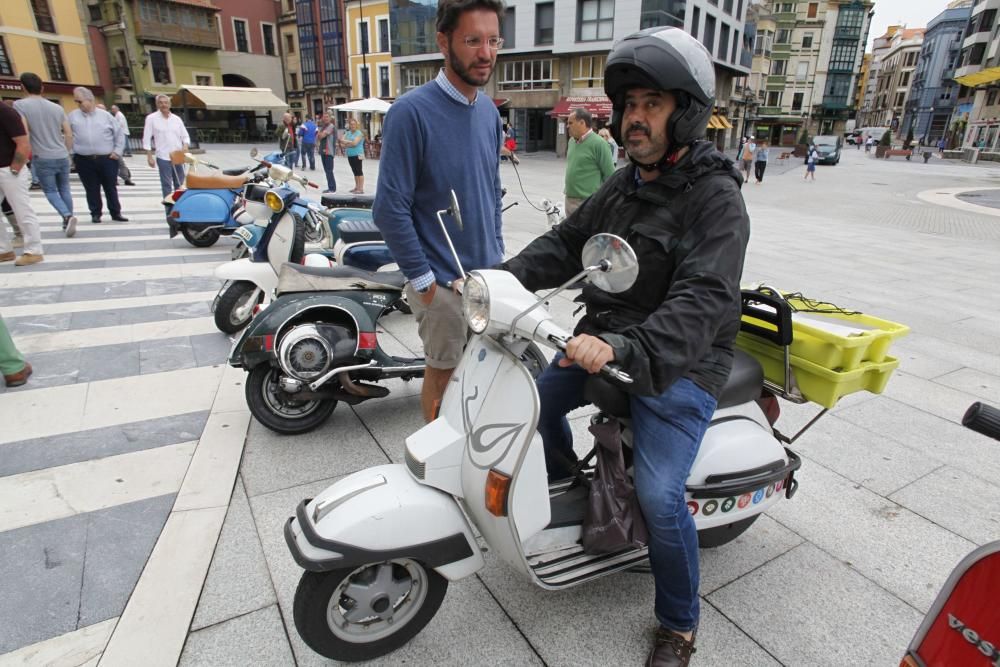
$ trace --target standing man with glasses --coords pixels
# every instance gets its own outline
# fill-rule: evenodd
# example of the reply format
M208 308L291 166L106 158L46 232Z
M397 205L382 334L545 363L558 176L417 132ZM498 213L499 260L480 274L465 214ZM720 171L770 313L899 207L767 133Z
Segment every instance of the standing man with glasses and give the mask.
M129 221L122 214L117 191L117 182L119 170L118 162L124 148L125 138L120 125L107 111L97 108L93 94L88 88L76 87L73 92L78 108L69 114L69 121L73 136L73 158L77 173L85 189L92 223L101 223L103 203L101 197L102 187L107 199L107 206L114 221L125 222Z
M190 143L190 137L180 117L171 113L170 97L161 93L155 97L157 111L149 114L145 120L142 144L147 154L148 166L158 168L160 178L162 195L165 197L183 185L185 177L183 165L174 165L170 159L170 154L175 151L187 151ZM153 149L155 143L155 162Z
M499 159L502 142L501 119L492 98L478 90L491 78L503 40L499 35L505 8L501 0L440 0L437 11L437 43L446 63L437 78L402 96L391 107L384 123L383 153L394 157L381 163L373 215L399 267L408 278L407 297L417 319L427 366L422 388L421 402L424 418L432 421L448 382L460 358L468 335L459 294L452 289L462 280L435 214L450 205L450 191L456 192L465 225L460 231L452 222L448 230L464 269L468 271L494 266L502 260L504 249L501 227L501 193Z
M28 96L14 102L14 107L22 116L29 134L32 153L32 172L40 183L48 201L62 218L62 227L66 236L75 236L77 220L73 213L73 203L70 185L70 160L69 155L73 145L73 135L65 112L61 106L42 97L42 80L37 74L26 72L19 77L22 85Z

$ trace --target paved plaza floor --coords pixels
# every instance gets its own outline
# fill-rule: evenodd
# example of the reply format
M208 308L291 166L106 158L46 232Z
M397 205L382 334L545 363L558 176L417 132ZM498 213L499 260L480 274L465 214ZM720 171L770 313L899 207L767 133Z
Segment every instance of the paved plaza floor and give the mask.
M211 271L229 257L230 240L203 249L166 236L156 174L133 157L136 188L120 187L127 223L89 224L80 183L73 182L81 229L74 239L62 238L56 216L39 191L31 194L42 221L46 262L29 267L0 266L0 313L36 371L28 385L0 393L0 665L297 665L330 664L305 646L294 629L291 605L300 570L286 548L281 529L298 504L349 472L402 459L404 437L420 427L419 381L393 383L390 397L356 406L339 405L328 423L308 435L278 437L250 418L243 399L243 372L223 365L231 341L215 329L208 309L218 285ZM805 182L802 162L772 160L762 184L743 187L753 229L743 281L765 283L909 325L912 331L889 351L902 362L883 395L849 395L792 446L803 458L797 495L778 505L731 545L701 552L701 622L694 665L895 665L954 564L977 546L1000 536L1000 444L960 427L961 414L977 399L1000 406L1000 209L1000 166L882 159L847 148L839 166L818 168L815 182ZM646 655L654 626L652 577L629 571L556 594L533 588L487 552L487 569L451 586L437 617L412 642L375 665L639 665ZM544 197L560 199L565 161L546 155L523 155L517 172L506 162L500 168L512 208L504 215L507 250L513 254L545 230L545 215L531 206ZM412 318L393 313L382 320L379 337L393 352L421 352ZM246 163L248 146L206 146L206 157L226 168ZM819 409L784 403L779 428L794 433ZM589 409L574 413L573 428L582 452ZM551 310L566 325L575 307L558 296ZM337 179L345 191L352 182L346 160L336 160ZM374 192L379 163L366 161L367 188Z

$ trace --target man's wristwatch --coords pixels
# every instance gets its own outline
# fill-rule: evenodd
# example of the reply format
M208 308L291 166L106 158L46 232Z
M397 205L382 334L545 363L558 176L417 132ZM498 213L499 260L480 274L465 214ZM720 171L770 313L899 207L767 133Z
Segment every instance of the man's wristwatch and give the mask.
M416 290L418 294L425 294L429 292L434 283L432 282L425 287L421 289Z

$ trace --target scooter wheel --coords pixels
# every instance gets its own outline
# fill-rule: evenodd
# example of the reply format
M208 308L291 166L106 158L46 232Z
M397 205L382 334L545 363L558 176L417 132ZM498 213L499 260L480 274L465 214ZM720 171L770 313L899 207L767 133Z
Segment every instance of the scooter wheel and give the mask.
M188 225L182 225L181 232L185 239L192 245L196 247L209 247L215 244L218 240L220 236L218 230L209 230L199 236L195 236Z
M334 660L351 662L371 660L387 654L401 647L421 631L439 609L448 587L446 579L420 562L405 557L388 561L321 573L304 572L295 593L293 612L295 626L305 643L318 653Z
M215 308L214 319L217 328L224 333L233 334L239 331L249 323L253 316L253 309L249 309L243 317L236 315L239 309L245 307L256 289L256 285L252 281L233 281L220 296ZM264 295L261 291L257 296L256 303L260 304L264 299Z
M293 435L308 432L319 426L330 417L337 405L336 399L296 399L295 395L284 391L278 383L281 371L267 363L260 363L251 370L247 379L245 390L248 406L253 416L263 425L271 430L281 434Z

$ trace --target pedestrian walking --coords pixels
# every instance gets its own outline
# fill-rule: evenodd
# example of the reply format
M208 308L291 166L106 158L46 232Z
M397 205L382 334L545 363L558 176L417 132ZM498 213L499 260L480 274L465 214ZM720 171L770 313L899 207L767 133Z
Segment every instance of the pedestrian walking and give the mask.
M6 387L10 388L24 385L33 371L31 365L24 358L15 345L2 316L0 316L0 372L3 376Z
M944 156L944 152L946 145L946 141L944 137L942 137L938 140L937 145L939 156L942 160Z
M321 162L327 181L327 192L336 192L336 182L333 170L335 153L337 148L338 134L337 128L330 115L326 113L321 116L320 126L317 132L318 148Z
M865 153L869 153L874 142L874 138L867 134L865 141Z
M761 184L763 179L768 162L769 153L768 150L767 142L762 140L758 145L754 155L754 165L756 184Z
M125 141L123 157L131 157L132 153L130 147L130 131L126 117L117 105L112 105L110 112L115 119L119 122L125 136ZM126 186L136 186L131 177L131 173L129 168L124 160L119 160L119 176L123 181Z
M184 184L185 176L183 164L173 164L170 155L176 151L187 151L190 144L190 138L181 118L170 111L171 105L170 99L167 95L161 94L155 97L157 111L147 115L145 119L142 143L143 148L146 152L149 167L158 169L161 185L161 193L165 197Z
M62 218L62 228L67 237L75 236L77 220L73 212L73 202L70 185L70 151L73 145L73 137L67 116L62 107L42 97L43 87L41 78L36 73L26 72L19 77L27 97L14 102L14 108L23 118L30 140L32 155L32 172L40 183L47 200Z
M741 168L744 176L744 182L748 182L750 178L751 167L753 162L756 149L756 145L754 142L754 138L751 134L747 139L742 148L740 155Z
M503 149L501 152L501 160L507 157L515 166L520 162L516 154L517 145L516 138L516 134L512 126L508 123L504 123L503 128Z
M30 154L30 141L21 115L10 106L0 103L0 195L9 203L23 235L24 253L17 258L6 226L0 224L0 262L14 261L15 266L24 266L43 261L43 254L39 224L29 197L30 175L25 166Z
M815 181L815 175L816 165L819 157L817 148L814 144L809 147L806 160L806 172L804 178L806 180L810 180Z
M12 248L23 248L23 237L19 226L8 199L3 199L0 203L0 212L7 221L10 226L13 233Z
M113 220L123 222L129 220L123 216L117 190L118 164L124 144L124 136L118 123L108 112L97 108L93 93L85 87L76 87L73 92L78 108L69 114L69 121L73 136L73 160L79 177L84 186L92 223L101 223L103 204L101 194L102 188L107 201L107 206Z
M311 117L306 117L305 121L298 129L300 140L301 167L304 171L308 158L309 169L315 171L315 146L317 138L317 127Z
M564 185L564 206L567 218L615 172L614 165L606 142L592 130L592 114L583 108L574 108L570 112L566 122L567 131L572 139L568 142L566 171Z
M349 129L339 143L344 149L355 179L355 186L350 193L359 194L364 194L363 160L365 147L365 135L359 128L356 118L351 118L348 123Z
M619 152L619 146L614 140L607 128L602 128L598 133L600 137L604 139L608 145L612 155L613 166L617 169L619 162L618 154Z
M283 116L282 126L277 131L278 135L279 149L282 153L284 164L290 169L295 169L297 165L298 149L298 139L294 115L287 111Z

